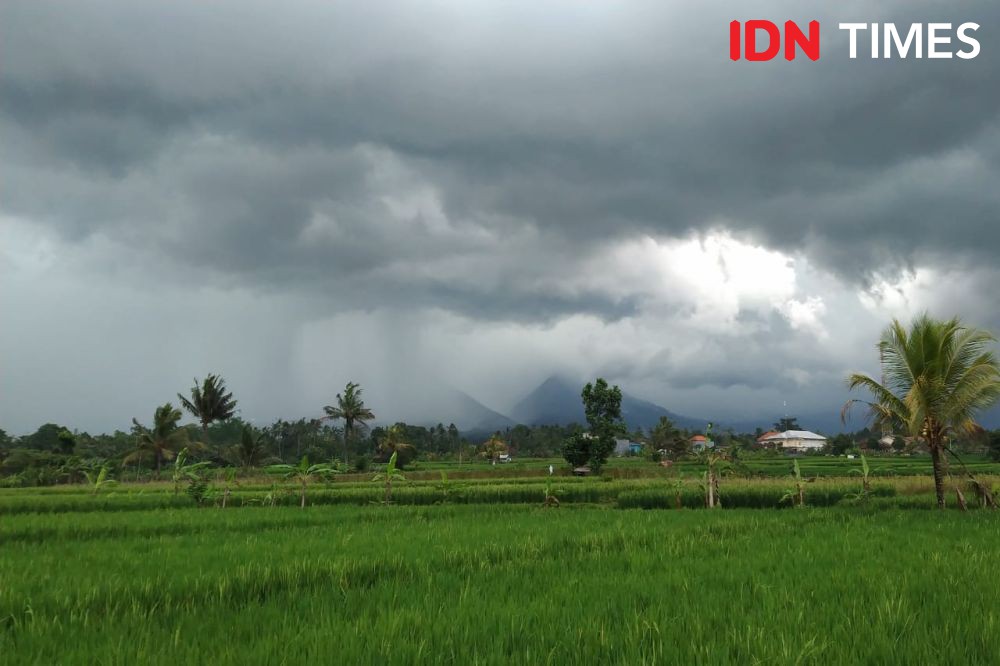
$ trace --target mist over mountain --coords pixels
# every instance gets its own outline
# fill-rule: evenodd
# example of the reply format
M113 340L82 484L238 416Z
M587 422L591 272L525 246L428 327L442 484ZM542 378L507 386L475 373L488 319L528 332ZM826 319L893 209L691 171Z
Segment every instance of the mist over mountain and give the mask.
M586 422L581 398L582 385L553 374L517 403L511 410L511 418L518 423L529 425L567 424L574 423L584 424ZM707 419L695 418L677 414L651 402L637 398L623 391L622 402L622 415L630 430L637 428L649 429L655 425L662 416L668 416L678 427L698 430L706 428Z
M474 433L500 431L513 426L515 422L506 416L486 406L465 392L458 390L451 390L444 395L439 411L434 412L437 416L433 423L427 423L423 425L435 425L439 423L446 425L453 423L463 432Z

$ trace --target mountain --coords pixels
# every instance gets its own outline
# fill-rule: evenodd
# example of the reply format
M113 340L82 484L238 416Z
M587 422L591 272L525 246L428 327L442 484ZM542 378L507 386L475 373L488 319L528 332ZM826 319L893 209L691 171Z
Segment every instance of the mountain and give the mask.
M567 424L572 423L585 424L585 418L580 394L583 387L559 376L551 376L516 404L511 411L511 418L516 422L528 425ZM622 415L630 430L640 427L646 429L653 427L659 420L661 416L666 416L672 420L676 426L689 429L704 429L708 421L676 414L654 403L637 398L623 391L622 400Z
M439 422L445 425L453 423L464 433L490 433L511 427L516 424L509 418L489 408L462 391L452 389L444 392L442 396L436 398L432 409L428 409L425 413L434 415L436 422L422 424L427 426L435 425Z

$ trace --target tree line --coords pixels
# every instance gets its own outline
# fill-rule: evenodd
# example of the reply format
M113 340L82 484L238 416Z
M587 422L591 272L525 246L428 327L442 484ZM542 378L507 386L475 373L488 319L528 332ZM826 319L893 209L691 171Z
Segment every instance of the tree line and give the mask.
M497 460L510 451L525 457L562 456L574 467L598 474L622 437L638 442L647 457L676 459L691 455L691 434L664 418L648 432L628 432L621 414L621 390L600 378L584 386L581 395L587 424L531 427L521 425L493 434L478 444L463 436L455 425L428 427L397 423L390 426L368 427L376 414L364 403L362 387L350 381L318 419L280 420L260 428L236 416L237 401L221 376L210 373L200 384L196 379L187 396L178 392L178 407L170 401L156 407L149 423L133 418L131 431L93 436L50 423L28 436L13 439L0 429L0 486L70 484L99 468L105 476L110 466L120 475L134 471L136 479L160 474L183 452L197 462L244 468L328 460L340 471L366 470L373 460L406 466L417 457ZM846 378L849 388L866 390L868 398L850 400L843 409L844 419L852 407L863 406L873 427L900 434L888 444L868 429L854 436L839 435L828 441L825 453L840 455L853 449L926 450L932 459L938 505L944 506L944 480L949 458L962 467L961 444L980 446L1000 459L1000 433L986 433L974 417L1000 400L1000 367L992 348L996 339L988 332L964 325L959 319L936 320L922 314L907 327L895 320L884 332L877 345L884 378L855 373ZM714 465L756 446L760 432L752 434L718 433L711 452L703 452L710 478ZM774 424L777 430L799 429L795 419L787 417ZM195 425L181 425L185 412L196 420Z

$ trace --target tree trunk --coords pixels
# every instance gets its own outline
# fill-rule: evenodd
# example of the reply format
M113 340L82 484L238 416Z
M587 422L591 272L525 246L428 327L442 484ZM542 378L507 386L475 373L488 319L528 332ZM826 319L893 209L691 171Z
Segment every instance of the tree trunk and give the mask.
M932 439L929 444L932 460L935 490L938 508L943 510L945 507L944 464L942 458L942 450L940 442Z
M707 508L713 508L715 503L714 500L714 476L712 468L709 466L706 479L706 504Z
M300 508L304 509L306 506L306 483L303 479L302 483Z
M351 421L345 420L344 437L344 461L345 469L348 465L348 453L349 443L350 437L353 431L353 424Z
M228 498L230 494L230 490L227 486L226 488L222 499L221 508L224 509L226 508Z

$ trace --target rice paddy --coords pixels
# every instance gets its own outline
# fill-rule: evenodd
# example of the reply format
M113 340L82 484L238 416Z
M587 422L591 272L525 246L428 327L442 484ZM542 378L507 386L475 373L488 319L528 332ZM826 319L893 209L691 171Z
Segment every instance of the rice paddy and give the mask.
M81 488L0 491L0 662L22 664L252 664L312 663L395 664L682 663L686 664L993 663L1000 661L1000 588L991 566L1000 557L1000 514L989 511L910 511L899 507L931 505L929 479L877 480L870 502L852 502L857 479L821 479L809 485L806 509L775 510L787 480L723 480L723 510L636 510L675 506L679 485L682 506L698 506L698 481L562 479L553 486L562 506L544 510L542 480L494 479L442 486L441 482L414 482L396 491L397 505L373 505L379 490L359 481L315 486L303 511L290 494L272 507L259 501L274 489L249 483L235 489L229 508L198 508L166 485L94 495Z

